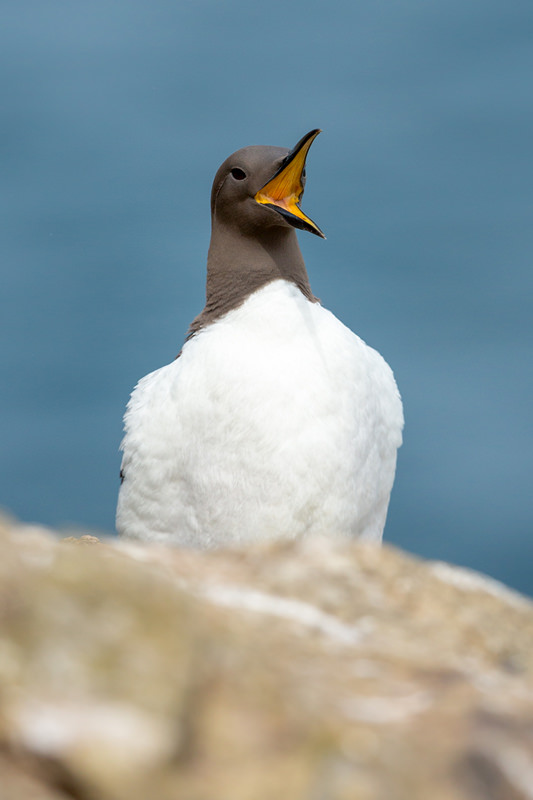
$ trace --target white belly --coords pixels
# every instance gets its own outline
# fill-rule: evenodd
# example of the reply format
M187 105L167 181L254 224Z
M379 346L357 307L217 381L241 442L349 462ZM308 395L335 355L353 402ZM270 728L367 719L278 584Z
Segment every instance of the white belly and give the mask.
M116 529L126 537L201 547L210 547L269 538L293 538L313 534L381 539L403 426L402 406L392 372L383 359L320 305L310 303L293 284L278 280L252 295L242 306L201 331L185 345L179 359L143 378L133 392L125 417L123 470L125 478L119 494Z

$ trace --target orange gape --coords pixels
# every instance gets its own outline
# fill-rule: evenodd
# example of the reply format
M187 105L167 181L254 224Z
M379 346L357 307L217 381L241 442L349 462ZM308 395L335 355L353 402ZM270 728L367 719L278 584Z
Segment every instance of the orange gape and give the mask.
M312 143L321 130L314 130L308 139L304 138L289 155L281 168L268 183L259 190L255 196L255 200L259 203L267 205L274 205L284 209L293 215L307 223L314 231L323 236L319 228L300 208L299 203L304 187L302 181L302 174L304 170L307 154Z

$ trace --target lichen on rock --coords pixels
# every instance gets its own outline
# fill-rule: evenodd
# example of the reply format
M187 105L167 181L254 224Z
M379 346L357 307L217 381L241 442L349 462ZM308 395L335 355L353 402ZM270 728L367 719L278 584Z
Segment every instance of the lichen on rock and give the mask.
M394 549L326 539L261 545L243 550L200 552L118 542L62 541L50 531L4 521L0 526L0 771L1 800L226 800L317 800L479 800L533 799L533 607L529 601L481 576L416 560Z

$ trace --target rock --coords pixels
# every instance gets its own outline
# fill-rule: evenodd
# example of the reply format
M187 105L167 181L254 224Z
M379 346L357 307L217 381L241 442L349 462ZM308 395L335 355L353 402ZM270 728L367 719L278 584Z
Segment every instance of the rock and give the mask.
M197 552L109 541L90 547L59 541L50 531L3 522L0 531L0 800L391 800L527 800L533 797L533 605L525 598L482 576L445 565L419 561L391 548L328 540L281 543L235 551Z
M80 545L86 545L99 544L100 540L97 536L91 535L86 534L79 537L71 536L63 538L62 541L66 543Z

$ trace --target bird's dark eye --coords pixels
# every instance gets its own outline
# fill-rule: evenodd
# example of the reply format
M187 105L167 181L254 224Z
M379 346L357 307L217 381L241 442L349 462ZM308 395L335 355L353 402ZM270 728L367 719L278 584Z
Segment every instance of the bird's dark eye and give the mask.
M301 174L302 179L304 179L305 181L306 175L306 169L305 166Z
M235 180L243 180L246 178L246 174L242 169L238 168L234 168L231 170L231 174Z

